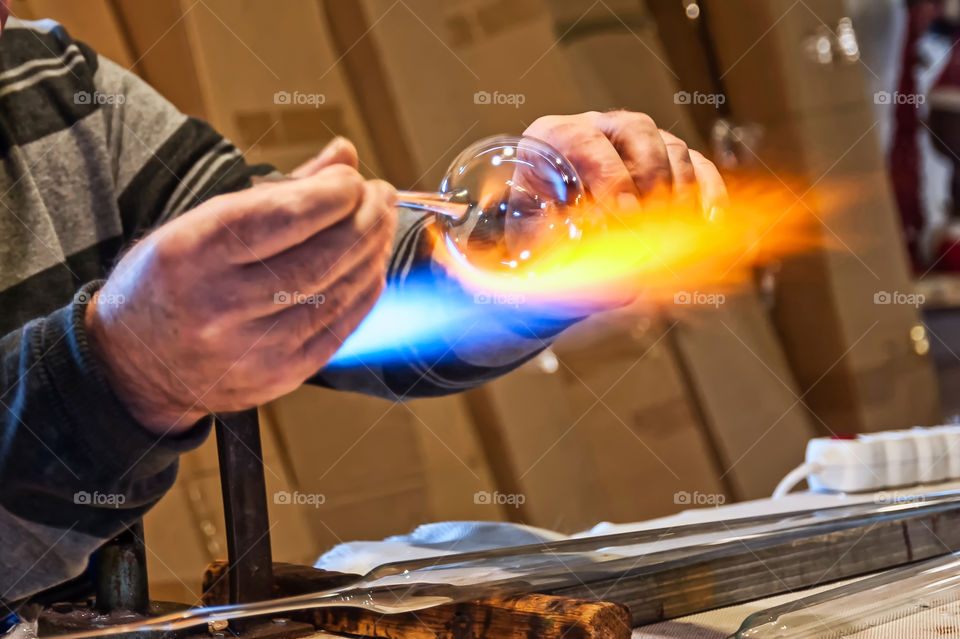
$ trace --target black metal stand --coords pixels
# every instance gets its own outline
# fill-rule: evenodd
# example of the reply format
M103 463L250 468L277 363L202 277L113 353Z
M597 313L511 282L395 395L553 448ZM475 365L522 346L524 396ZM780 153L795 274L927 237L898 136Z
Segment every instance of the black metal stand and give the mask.
M96 606L102 614L123 610L144 614L148 613L149 599L143 524L141 519L130 526L100 549L97 558Z
M216 416L216 432L228 551L230 599L231 603L242 603L270 599L273 581L271 549L265 480L257 408L241 412Z

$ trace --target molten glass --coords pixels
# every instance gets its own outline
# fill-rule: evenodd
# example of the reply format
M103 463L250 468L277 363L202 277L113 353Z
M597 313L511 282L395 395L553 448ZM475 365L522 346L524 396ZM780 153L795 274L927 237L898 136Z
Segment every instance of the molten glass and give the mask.
M437 214L435 229L451 254L467 266L489 273L508 273L520 270L580 239L583 230L580 219L585 194L580 179L572 166L560 153L544 142L529 137L498 136L479 140L457 156L443 179L439 193L402 192L399 205L431 211Z

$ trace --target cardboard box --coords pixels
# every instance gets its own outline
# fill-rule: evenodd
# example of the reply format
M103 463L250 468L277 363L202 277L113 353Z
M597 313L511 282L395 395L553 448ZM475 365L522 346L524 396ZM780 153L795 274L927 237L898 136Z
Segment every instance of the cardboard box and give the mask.
M635 0L624 0L591 4L573 0L552 0L546 4L553 20L555 33L562 35L557 48L565 59L585 110L608 110L612 108L623 108L648 114L663 128L687 141L691 146L705 151L704 139L695 128L690 107L677 103L676 94L683 86L678 85L678 74L673 70L674 64L661 42L658 24L642 3Z
M534 360L519 369L467 394L475 426L481 439L504 503L511 504L505 511L509 520L566 532L578 531L595 523L598 488L594 483L594 470L583 452L584 430L576 430L577 418L567 399L563 378L554 367L544 368L540 361Z
M97 52L127 68L132 67L136 59L127 37L125 28L109 0L87 0L81 3L71 0L23 0L11 5L11 16L29 20L50 18L62 24L73 38L80 40L94 48Z
M429 513L437 520L507 520L508 506L485 501L484 495L498 490L490 460L485 454L481 437L469 411L469 399L464 394L441 398L412 400L405 403L405 407L411 415L413 428L417 434L423 462L423 469L429 489L428 498Z
M566 437L576 439L582 463L596 492L589 505L586 521L640 521L686 509L731 500L730 492L721 479L719 462L697 404L687 387L668 337L675 327L629 310L595 317L562 338L556 349L562 362L563 391L577 423Z
M286 0L279 12L276 3L262 0L239 3L232 0L206 0L189 10L193 3L182 1L184 21L208 116L215 127L245 150L249 161L271 163L283 170L288 170L316 154L324 144L336 135L344 135L354 141L360 152L364 170L370 175L379 175L380 171L374 148L360 121L335 53L330 47L326 28L315 0Z
M241 3L213 0L197 3L184 0L156 0L147 4L133 0L115 0L111 21L120 25L130 52L125 62L183 111L206 119L245 152L248 162L269 162L286 172L314 155L336 134L350 137L359 148L363 172L374 177L381 173L374 148L362 125L326 33L326 29L315 0L289 0L279 12L274 3L258 0ZM54 3L63 0L33 0ZM320 67L330 69L320 76Z
M829 174L816 189L828 193L833 180L855 191L857 197L825 215L823 231L828 248L823 255L830 278L825 282L833 296L833 310L843 351L831 353L831 359L819 361L817 376L828 375L814 390L827 395L830 391L828 366L843 357L836 366L856 381L853 396L859 399L861 414L858 421L862 430L879 430L937 423L941 420L937 387L930 358L917 352L909 331L922 322L917 303L909 304L913 290L895 201L889 186L883 152L871 132L856 142L876 121L868 104L823 115L811 115L796 122L801 136L813 147L804 155L811 175L822 176L829 168ZM778 301L777 317L796 323L801 301L785 287ZM828 406L842 406L845 398L836 396L826 400ZM779 132L773 129L769 143L776 145ZM784 339L788 348L794 348L789 339ZM809 301L803 306L810 312ZM895 303L885 303L885 296Z
M127 42L133 54L132 69L146 81L185 113L203 119L207 117L207 111L196 70L186 25L183 19L184 13L199 8L198 2L185 5L175 0L153 0L147 3L140 0L112 0L111 4L125 32Z
M721 476L736 501L769 497L781 479L803 461L806 442L817 434L769 315L753 287L748 285L741 290L728 293L718 308L678 307L672 315L677 324L669 336L685 374L684 382L699 406L721 467Z
M788 0L771 0L761 3L745 0L704 0L709 26L732 111L737 117L763 123L800 114L829 111L841 105L852 106L874 98L866 93L862 75L869 72L861 62L828 64L820 64L809 53L810 40L825 29L834 31L845 14L844 4L828 0L817 0L795 3Z
M340 64L354 80L354 93L370 124L381 123L375 139L401 147L384 151L394 154L385 162L386 176L400 188L436 189L448 164L458 152L476 139L502 133L520 134L536 117L552 113L573 113L584 109L571 73L556 45L557 39L544 0L476 0L454 3L435 0L395 3L384 0L366 0L356 3L321 0L340 57Z
M886 174L885 153L876 140L875 119L861 64L817 65L804 56L804 38L821 24L835 25L842 16L842 5L821 0L801 7L778 1L760 5L749 2L721 3L709 14L733 108L738 119L760 123L766 130L762 145L755 150L761 161L756 168L764 176L768 170L792 181L799 195L809 187L808 202L818 219L822 248L782 262L773 316L801 391L821 432L856 432L934 423L940 418L936 385L930 360L918 354L908 333L920 320L915 305L875 303L875 295L909 295L912 291L898 214ZM746 42L755 43L747 54L743 50Z
M311 514L311 524L324 549L342 541L358 539L376 539L409 531L428 517L428 492L416 435L410 423L409 415L402 406L361 396L305 387L273 404L274 413L291 447L290 453L298 484L304 492L323 494L326 499L323 509Z

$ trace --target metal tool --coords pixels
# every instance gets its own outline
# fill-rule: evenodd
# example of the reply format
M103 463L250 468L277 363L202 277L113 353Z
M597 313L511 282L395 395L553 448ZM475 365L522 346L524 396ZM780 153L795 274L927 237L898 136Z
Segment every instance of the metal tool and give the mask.
M228 549L230 596L231 603L237 604L269 599L273 582L270 531L258 414L258 410L254 408L241 412L217 416L215 424Z
M148 612L149 601L146 562L146 553L142 521L138 521L101 548L97 556L96 608L103 613L109 613L116 610L125 610L143 614Z
M449 218L452 224L463 223L478 204L474 201L469 200L469 195L465 189L458 189L453 191L444 193L438 192L414 191L398 191L398 197L397 206L428 212L432 212Z

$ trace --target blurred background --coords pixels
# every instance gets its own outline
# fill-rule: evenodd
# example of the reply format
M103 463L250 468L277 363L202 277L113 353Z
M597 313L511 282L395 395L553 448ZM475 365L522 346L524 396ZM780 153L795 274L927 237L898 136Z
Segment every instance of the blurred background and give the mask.
M452 156L478 138L499 133L521 133L537 116L619 108L642 111L725 168L785 179L819 221L823 247L760 269L754 284L716 308L691 314L687 307L633 308L590 319L525 367L483 388L444 398L398 403L307 387L261 409L274 554L278 561L309 563L336 543L404 533L425 522L459 519L516 521L570 533L601 522L642 520L697 506L768 496L779 479L802 460L806 440L814 436L936 424L956 414L960 335L952 310L960 301L952 179L960 137L960 74L953 3L897 0L93 0L14 0L13 14L24 19L54 18L95 49L139 74L185 112L207 119L245 152L247 159L291 170L335 135L348 136L360 148L362 171L404 188L435 189ZM183 458L178 483L145 520L151 585L154 598L194 601L205 564L226 555L215 442ZM827 211L817 193L835 179L855 185L856 197Z

